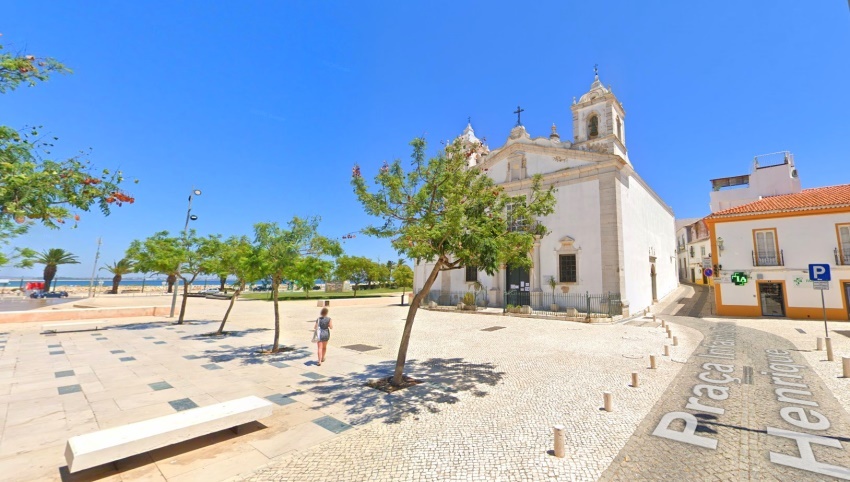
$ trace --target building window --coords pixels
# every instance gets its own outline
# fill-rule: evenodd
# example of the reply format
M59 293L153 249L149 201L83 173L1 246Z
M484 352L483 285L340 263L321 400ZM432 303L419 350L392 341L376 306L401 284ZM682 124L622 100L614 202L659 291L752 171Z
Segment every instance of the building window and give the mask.
M616 121L617 130L617 134L618 140L619 138L622 143L622 125L619 117L618 115Z
M563 283L573 283L577 282L577 274L576 255L572 254L567 255L559 255L559 281Z
M598 137L598 118L596 115L592 115L588 121L588 138L594 138Z
M465 278L466 282L476 282L478 281L477 277L477 273L478 273L477 267L468 267L470 266L466 267L466 274Z
M839 264L844 265L850 265L850 224L846 224L842 225L837 225L838 236L839 240Z
M506 206L506 216L508 224L508 228L511 232L524 230L526 226L523 218L519 217L515 218L514 215L514 207L513 203L507 203Z
M706 251L705 246L701 246L700 249L702 258L706 256Z
M755 248L754 255L754 266L780 266L781 262L780 255L777 243L776 229L768 229L766 230L754 230L754 237Z

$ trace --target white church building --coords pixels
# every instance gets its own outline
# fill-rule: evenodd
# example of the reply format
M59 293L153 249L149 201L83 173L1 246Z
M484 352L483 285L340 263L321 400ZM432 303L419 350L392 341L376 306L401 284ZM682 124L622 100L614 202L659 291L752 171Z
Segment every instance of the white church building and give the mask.
M535 293L553 293L549 282L554 276L556 293L600 295L617 294L622 304L622 314L637 313L677 288L675 231L673 212L636 172L628 156L626 141L625 111L613 93L600 82L597 74L588 92L571 106L573 140L561 139L554 124L550 136L532 138L518 120L504 145L491 151L485 150L470 163L485 172L511 195L530 194L531 176L542 174L544 187L555 186L556 203L554 213L539 220L550 232L537 240L530 255L534 265L528 270L503 266L494 277L472 267L441 272L431 290L444 293L469 291L478 281L486 291L489 306L503 306L506 292L521 293L522 304L534 305ZM419 263L414 269L414 290L421 290L433 263ZM469 124L462 135L466 142L479 142Z

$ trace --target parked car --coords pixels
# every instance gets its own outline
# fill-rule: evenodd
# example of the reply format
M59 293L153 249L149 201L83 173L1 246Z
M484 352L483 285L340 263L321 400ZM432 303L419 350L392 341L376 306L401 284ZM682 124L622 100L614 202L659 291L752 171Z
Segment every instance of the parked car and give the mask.
M267 285L257 285L252 288L253 291L267 291L271 290L271 287Z
M65 291L55 291L51 292L34 292L29 296L34 299L45 298L66 298L70 295Z
M199 291L199 293L204 294L216 294L220 292L221 291L217 288L209 288L207 289L206 289Z

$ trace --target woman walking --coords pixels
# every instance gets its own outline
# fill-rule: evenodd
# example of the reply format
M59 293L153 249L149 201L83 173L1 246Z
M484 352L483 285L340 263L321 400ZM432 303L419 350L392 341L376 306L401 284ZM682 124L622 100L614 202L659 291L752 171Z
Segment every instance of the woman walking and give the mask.
M330 331L333 327L332 320L328 316L328 308L322 308L320 315L314 326L314 330L317 330L318 334L317 348L318 360L319 367L325 360L327 349L327 343L330 337Z

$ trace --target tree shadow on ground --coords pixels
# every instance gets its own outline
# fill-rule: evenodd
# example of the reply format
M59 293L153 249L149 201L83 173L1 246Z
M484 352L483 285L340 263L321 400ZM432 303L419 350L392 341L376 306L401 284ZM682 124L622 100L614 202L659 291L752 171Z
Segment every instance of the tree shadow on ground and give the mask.
M366 386L368 381L392 376L395 366L394 360L365 366L363 371L335 377L301 382L302 392L314 397L319 409L342 405L351 425L362 425L376 420L388 424L399 423L405 415L416 415L424 412L439 413L443 407L456 403L466 394L476 397L484 397L489 393L483 389L499 384L505 375L491 363L469 363L460 358L433 358L422 361L410 360L406 363L406 375L423 383L389 394Z
M135 323L131 323L119 325L107 326L101 329L104 330L143 330L170 327L176 327L188 325L204 325L217 322L213 321L207 320L185 320L183 325L179 325L175 322L169 321L158 321Z
M310 357L312 352L302 349L292 349L275 353L260 353L264 350L268 348L268 345L254 345L235 348L205 349L202 355L198 355L198 359L205 358L214 363L221 362L226 362L236 360L243 366L254 366L279 362L285 363L289 364Z

